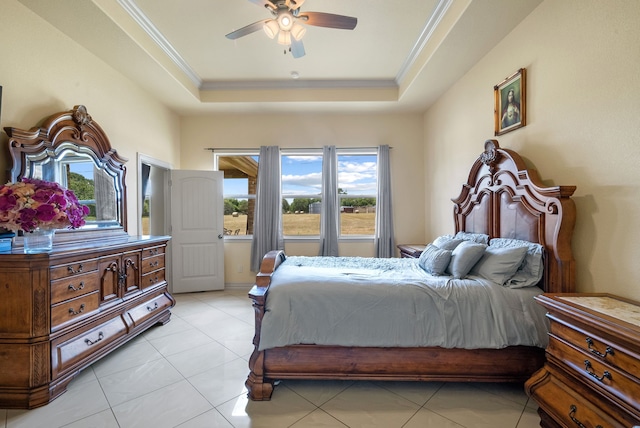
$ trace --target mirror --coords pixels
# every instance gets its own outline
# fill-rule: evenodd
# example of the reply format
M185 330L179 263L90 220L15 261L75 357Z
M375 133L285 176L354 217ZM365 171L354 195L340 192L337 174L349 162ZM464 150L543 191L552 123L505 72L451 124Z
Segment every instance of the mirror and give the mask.
M46 119L43 125L26 131L14 128L4 128L9 136L9 147L13 161L11 173L11 181L18 181L24 177L54 181L73 191L81 202L89 207L90 213L86 220L86 224L78 231L116 231L126 232L125 159L120 157L111 146L107 137L97 123L92 120L85 107L80 105L69 111L56 114Z

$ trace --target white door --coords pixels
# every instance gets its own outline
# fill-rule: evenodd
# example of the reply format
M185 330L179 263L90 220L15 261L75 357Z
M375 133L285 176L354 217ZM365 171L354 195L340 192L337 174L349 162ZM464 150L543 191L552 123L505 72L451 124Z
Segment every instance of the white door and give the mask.
M171 207L172 287L173 293L180 293L224 289L224 249L223 218L224 212L223 189L223 172L215 171L198 171L172 170L170 183Z

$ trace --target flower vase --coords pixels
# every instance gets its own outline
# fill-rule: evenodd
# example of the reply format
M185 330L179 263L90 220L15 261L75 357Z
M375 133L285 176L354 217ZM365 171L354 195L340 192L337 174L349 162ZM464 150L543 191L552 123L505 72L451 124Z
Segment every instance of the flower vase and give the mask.
M24 253L30 254L52 252L55 229L43 229L37 228L31 232L24 233Z

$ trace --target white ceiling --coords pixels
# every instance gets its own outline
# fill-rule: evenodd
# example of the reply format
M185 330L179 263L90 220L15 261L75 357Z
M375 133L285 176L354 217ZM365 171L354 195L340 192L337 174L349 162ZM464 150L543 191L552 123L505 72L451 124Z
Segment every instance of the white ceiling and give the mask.
M305 0L301 12L323 12L358 17L358 24L353 31L309 26L303 39L306 56L295 59L261 30L235 40L226 39L225 34L257 21L272 17L267 11L248 0L19 0L26 6L182 115L203 114L213 112L354 111L423 111L467 71L543 0ZM292 79L292 71L300 74L298 79Z

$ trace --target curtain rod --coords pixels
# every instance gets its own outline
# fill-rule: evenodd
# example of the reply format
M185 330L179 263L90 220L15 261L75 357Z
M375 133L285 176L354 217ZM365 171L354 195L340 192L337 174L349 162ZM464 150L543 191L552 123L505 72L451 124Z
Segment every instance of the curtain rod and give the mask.
M258 150L259 152L259 148L214 148L210 147L203 150L216 151L239 151ZM336 147L336 149L343 150L367 150L378 149L379 146L369 146L367 147ZM288 150L311 150L322 149L322 147L312 148L307 147L303 148L289 147L282 147L279 149ZM389 145L389 149L393 149L393 147Z

